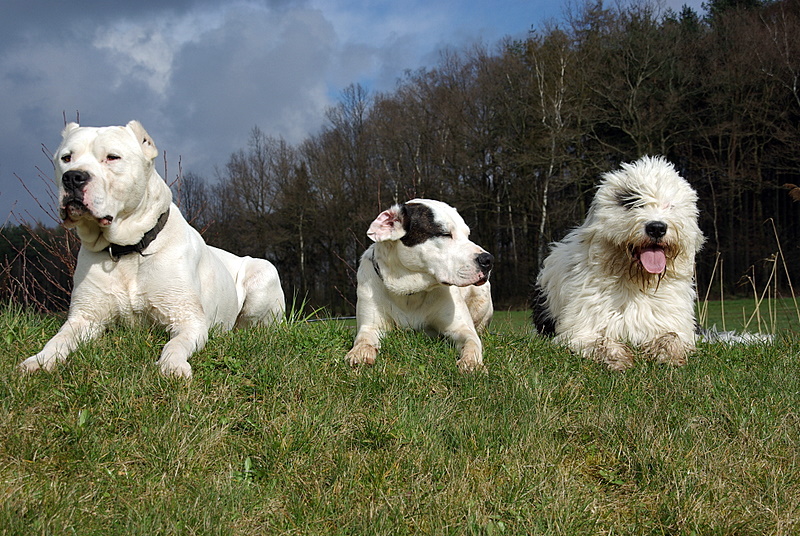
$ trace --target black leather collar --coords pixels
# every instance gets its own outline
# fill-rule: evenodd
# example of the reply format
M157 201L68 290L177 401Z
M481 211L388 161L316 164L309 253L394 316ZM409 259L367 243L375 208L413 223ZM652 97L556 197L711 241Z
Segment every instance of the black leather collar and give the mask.
M155 226L144 234L142 238L138 243L130 245L125 245L111 244L104 250L108 251L113 261L116 262L123 256L134 252L143 255L143 251L154 241L167 222L169 215L169 207L159 218Z

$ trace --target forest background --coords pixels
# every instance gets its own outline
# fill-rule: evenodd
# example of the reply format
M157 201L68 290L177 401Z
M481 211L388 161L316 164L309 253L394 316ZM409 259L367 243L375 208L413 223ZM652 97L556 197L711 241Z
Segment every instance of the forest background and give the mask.
M239 254L269 258L278 267L286 294L309 308L324 308L331 314L348 315L354 312L356 264L369 243L365 233L372 219L391 204L417 197L437 198L456 206L472 229L472 238L497 258L492 283L496 308L522 309L549 244L582 221L601 175L643 155L665 155L698 192L702 228L707 240L696 267L700 295L747 295L777 272L783 279L773 282L778 293L792 293L791 280L800 280L800 206L794 206L787 186L800 181L800 1L711 0L702 15L689 8L663 12L645 1L614 7L589 1L548 26L530 31L528 38L450 51L435 66L405 74L391 93L374 93L354 83L328 112L324 129L295 146L252 127L249 143L209 176L181 172L176 162L164 162L162 174L173 188L175 201L208 242ZM7 223L0 231L0 299L47 311L67 309L78 239L59 226L52 200L38 200L54 224ZM53 181L50 168L33 180Z

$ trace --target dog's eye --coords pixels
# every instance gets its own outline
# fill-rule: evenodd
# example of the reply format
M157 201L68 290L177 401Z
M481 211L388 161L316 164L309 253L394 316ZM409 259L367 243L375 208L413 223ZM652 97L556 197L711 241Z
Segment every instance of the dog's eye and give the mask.
M71 161L71 154L66 154L61 157L61 161L64 163L70 163Z
M108 154L107 157L107 161L115 161L120 159L122 158L118 155L112 154Z
M617 193L617 200L620 205L627 209L632 209L641 206L643 203L642 197L635 192L628 190Z

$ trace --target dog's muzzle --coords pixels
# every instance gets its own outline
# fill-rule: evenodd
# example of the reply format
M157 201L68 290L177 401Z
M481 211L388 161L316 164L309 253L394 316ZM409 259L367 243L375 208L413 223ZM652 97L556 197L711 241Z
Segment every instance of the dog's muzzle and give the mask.
M75 221L82 217L88 210L84 203L84 187L92 177L87 172L78 170L70 170L63 174L61 180L64 193L62 197L59 213L62 220L70 220Z
M668 227L666 223L661 221L649 221L645 226L645 233L651 242L638 248L632 252L634 257L639 261L644 270L651 274L660 274L664 272L666 268L667 259L665 246L660 242L667 233Z
M488 281L490 273L493 267L494 257L490 254L487 251L478 255L475 260L476 263L483 275L480 280L475 284L478 286L482 285Z

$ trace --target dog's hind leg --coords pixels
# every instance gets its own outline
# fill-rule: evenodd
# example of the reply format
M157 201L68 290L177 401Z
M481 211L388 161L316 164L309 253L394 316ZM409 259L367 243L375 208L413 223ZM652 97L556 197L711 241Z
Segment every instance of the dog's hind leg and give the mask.
M285 313L285 299L276 268L266 260L247 258L243 261L244 273L241 282L237 281L237 292L243 296L243 302L236 323L236 328L258 325L270 325L283 321Z

